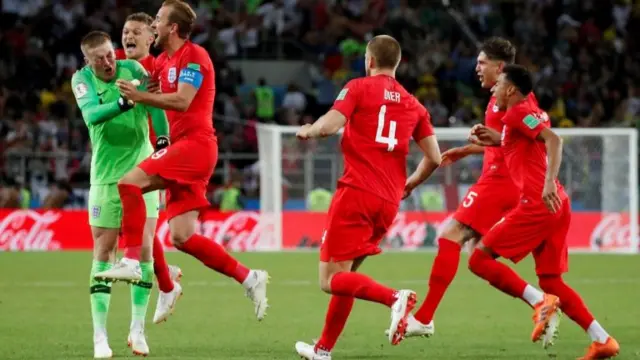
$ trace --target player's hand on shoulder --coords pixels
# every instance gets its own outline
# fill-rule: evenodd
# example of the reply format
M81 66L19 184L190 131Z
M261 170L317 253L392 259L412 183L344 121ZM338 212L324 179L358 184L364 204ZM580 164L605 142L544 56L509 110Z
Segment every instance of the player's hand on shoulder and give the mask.
M440 166L448 166L460 160L468 155L465 150L461 147L455 147L442 153Z
M310 130L312 125L310 124L304 124L298 131L296 134L297 138L301 139L302 140L306 140L310 138Z
M549 209L551 213L555 213L560 209L562 205L562 201L561 201L557 191L557 186L555 181L545 181L545 182L542 194L543 201L548 209Z

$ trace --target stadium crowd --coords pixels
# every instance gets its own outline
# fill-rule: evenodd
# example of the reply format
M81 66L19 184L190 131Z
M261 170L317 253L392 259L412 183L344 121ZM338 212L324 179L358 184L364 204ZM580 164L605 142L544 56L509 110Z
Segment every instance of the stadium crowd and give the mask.
M542 107L549 112L555 127L636 127L640 117L640 44L636 34L640 33L640 1L547 0L509 1L470 0L450 1L450 8L437 1L380 0L230 0L192 1L198 9L199 25L192 39L210 49L216 70L216 121L221 153L257 153L256 123L266 121L295 125L311 122L330 107L340 88L350 79L364 74L363 48L372 35L387 33L401 40L404 58L398 71L398 79L428 107L435 127L465 126L481 121L488 94L481 91L475 75L476 43L491 35L507 36L518 46L517 62L535 70L536 92ZM124 19L132 12L145 10L153 14L161 0L105 0L88 2L77 0L3 0L0 23L0 154L3 184L22 184L45 191L55 180L87 185L91 151L86 129L75 106L70 85L70 76L84 64L78 44L82 36L91 29L105 30L118 44ZM229 60L238 59L299 59L308 61L313 87L302 88L297 84L245 84L241 72L231 66ZM19 153L34 151L47 155L23 160ZM252 161L243 160L233 163L239 167L250 165ZM282 89L282 96L272 96L275 88ZM69 188L67 183L56 188Z

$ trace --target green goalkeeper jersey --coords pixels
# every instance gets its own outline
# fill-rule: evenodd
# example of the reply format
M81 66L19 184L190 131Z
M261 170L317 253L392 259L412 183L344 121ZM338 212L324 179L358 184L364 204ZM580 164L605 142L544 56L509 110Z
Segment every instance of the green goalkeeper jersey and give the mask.
M132 108L123 112L118 104L118 100L121 95L115 83L117 79L130 81L136 79L143 83L140 88L144 87L146 81L147 73L143 66L134 60L116 60L116 76L111 82L105 82L97 78L90 67L86 66L76 72L72 78L72 87L76 100L88 129L92 147L92 155L90 177L91 185L110 184L115 183L124 175L152 153L154 149L149 138L148 116L152 116L152 122L157 136L168 135L168 125L166 116L163 110L137 104Z

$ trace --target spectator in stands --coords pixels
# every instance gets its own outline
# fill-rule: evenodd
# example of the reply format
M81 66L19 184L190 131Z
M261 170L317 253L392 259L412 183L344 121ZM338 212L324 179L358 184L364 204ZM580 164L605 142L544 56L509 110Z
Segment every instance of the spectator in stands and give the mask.
M256 115L258 119L263 122L270 122L273 120L275 113L275 104L274 89L267 85L266 81L263 77L258 80L258 86L253 90L253 94L255 101Z

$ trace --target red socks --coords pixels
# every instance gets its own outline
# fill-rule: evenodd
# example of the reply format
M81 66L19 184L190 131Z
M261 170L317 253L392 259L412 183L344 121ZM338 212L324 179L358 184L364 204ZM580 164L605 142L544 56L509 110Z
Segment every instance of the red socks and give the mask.
M165 256L163 246L158 237L154 236L153 252L154 268L154 273L155 273L160 291L167 293L172 291L174 287L173 282L171 278L168 266Z
M431 322L435 312L445 293L455 276L458 268L460 258L461 246L455 242L441 237L438 241L439 245L438 252L433 264L429 281L429 288L425 300L415 314L415 318L423 324L427 324Z
M334 295L345 296L349 296L364 300L380 303L391 307L396 300L396 290L389 288L378 283L365 275L354 272L339 272L334 274L331 280L331 293Z
M544 292L558 296L560 299L561 306L560 307L562 311L586 331L594 320L594 318L584 303L581 297L570 287L566 284L560 276L539 276L539 285Z
M146 206L142 196L142 191L138 186L127 184L118 184L118 190L122 204L123 212L121 230L123 235L125 250L125 257L137 260L140 260L140 251L146 218Z
M187 253L201 261L205 265L210 268L229 277L234 278L238 283L243 283L249 274L250 270L239 262L229 254L226 251L221 245L201 235L194 234L183 244L178 248L183 252Z
M320 338L316 345L316 350L320 349L331 352L337 340L344 328L355 301L355 298L350 296L344 296L332 295L329 304L325 320L325 324Z
M478 276L488 281L491 285L505 293L514 297L521 299L527 284L519 275L506 265L497 261L489 254L479 249L475 249L469 261L469 269Z

